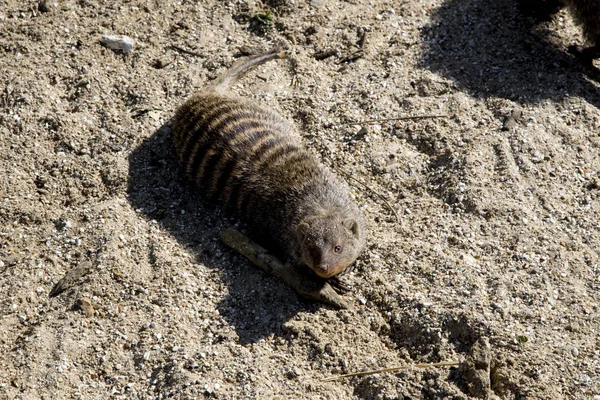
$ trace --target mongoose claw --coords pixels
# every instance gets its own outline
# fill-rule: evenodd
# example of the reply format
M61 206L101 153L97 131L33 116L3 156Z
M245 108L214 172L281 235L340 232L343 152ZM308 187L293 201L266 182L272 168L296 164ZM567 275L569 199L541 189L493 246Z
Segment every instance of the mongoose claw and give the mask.
M351 308L348 302L341 296L332 287L329 283L324 283L319 289L315 290L312 287L308 289L302 286L294 287L300 296L307 299L313 300L330 305L338 309L347 309Z
M332 288L339 294L345 294L349 293L353 289L352 285L347 282L346 282L339 277L340 276L334 276L336 277L329 278L327 281Z

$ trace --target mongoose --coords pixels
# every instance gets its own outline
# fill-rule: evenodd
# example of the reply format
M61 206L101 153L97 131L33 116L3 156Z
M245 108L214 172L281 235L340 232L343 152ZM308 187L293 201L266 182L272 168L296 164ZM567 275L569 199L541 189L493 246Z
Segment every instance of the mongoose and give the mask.
M275 113L229 93L229 87L251 68L273 59L285 58L285 54L277 49L267 53L250 57L236 64L212 85L192 95L176 112L173 123L173 130L176 149L183 170L200 189L208 200L220 204L225 210L238 215L247 225L252 238L289 266L311 269L320 278L331 278L343 271L357 259L365 244L365 227L362 214L350 196L346 185L301 145L300 138L291 126Z
M538 20L548 20L552 14L562 7L567 6L576 23L582 27L584 37L589 44L589 48L576 45L570 46L569 51L587 64L591 64L594 59L600 57L600 0L520 0L520 6L522 11Z

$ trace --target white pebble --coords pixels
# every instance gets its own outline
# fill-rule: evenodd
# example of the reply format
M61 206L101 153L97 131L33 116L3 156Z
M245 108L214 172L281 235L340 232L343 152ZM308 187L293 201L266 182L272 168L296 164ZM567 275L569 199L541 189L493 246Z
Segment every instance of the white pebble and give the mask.
M575 357L577 357L579 355L579 351L578 348L575 347L571 349L571 354Z
M129 37L125 36L109 35L105 35L100 38L100 43L114 51L119 51L125 53L129 53L133 51L134 43L133 39Z

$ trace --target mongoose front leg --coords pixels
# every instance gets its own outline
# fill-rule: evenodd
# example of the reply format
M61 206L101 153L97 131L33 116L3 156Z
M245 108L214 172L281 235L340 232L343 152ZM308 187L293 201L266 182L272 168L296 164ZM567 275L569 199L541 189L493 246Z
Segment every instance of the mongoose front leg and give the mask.
M260 246L238 231L232 228L229 228L221 233L220 238L227 245L241 254L266 272L274 276L295 290L302 297L331 305L337 308L344 309L349 308L349 304L326 282L313 279L303 273L293 266L283 263Z
M352 289L352 286L348 283L339 277L338 276L334 276L334 277L329 278L327 282L338 294L345 294L349 293Z
M600 58L600 46L593 46L585 48L581 46L577 45L569 46L568 51L579 60L589 73L591 73L594 79L598 79L600 76L600 71L593 63L594 59Z

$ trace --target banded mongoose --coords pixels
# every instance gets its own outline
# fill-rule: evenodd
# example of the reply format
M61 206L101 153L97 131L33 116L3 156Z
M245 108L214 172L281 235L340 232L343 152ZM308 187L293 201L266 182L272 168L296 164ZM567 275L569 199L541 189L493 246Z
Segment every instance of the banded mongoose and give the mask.
M229 93L230 86L251 68L273 59L286 58L282 51L274 50L267 53L250 57L236 64L212 85L192 95L176 112L173 124L175 145L183 170L197 185L209 201L219 203L225 210L236 214L247 224L252 239L266 248L287 265L306 270L307 265L320 279L333 277L343 271L357 259L365 244L365 227L362 214L348 192L347 186L301 145L299 136L289 124L273 112Z

